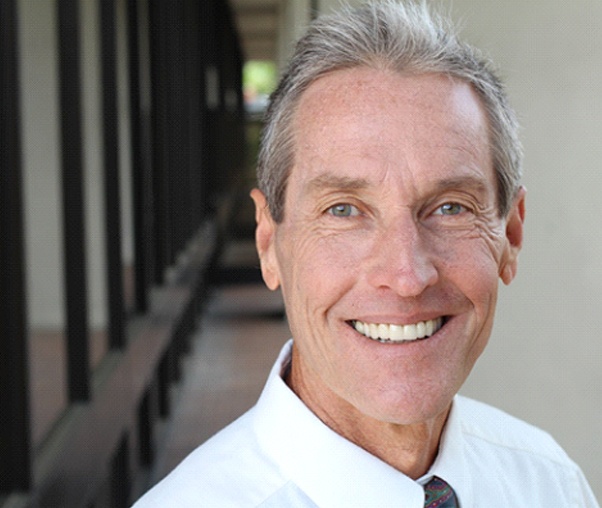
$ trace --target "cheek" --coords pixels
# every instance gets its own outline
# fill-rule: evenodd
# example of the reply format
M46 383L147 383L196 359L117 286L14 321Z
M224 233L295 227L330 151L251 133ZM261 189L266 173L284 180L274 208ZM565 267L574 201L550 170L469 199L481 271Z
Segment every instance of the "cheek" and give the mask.
M499 245L485 240L481 237L469 238L457 238L451 242L439 242L435 250L440 280L443 285L452 285L456 291L462 294L472 308L471 319L471 335L473 339L471 347L475 347L474 356L478 356L492 327L499 283Z
M488 243L481 240L472 242L457 253L456 261L457 265L453 274L453 282L470 302L473 310L469 323L471 340L467 342L468 351L466 356L470 364L474 363L485 347L493 325L499 281L499 267L496 252L491 249Z
M356 262L359 256L358 243L353 235L334 232L325 228L317 227L289 228L296 234L285 233L281 239L280 246L281 258L291 260L288 264L293 272L318 278L321 276L330 277L334 274L350 267Z
M354 283L363 254L360 245L341 235L331 234L324 232L307 231L306 233L279 242L277 251L279 260L280 272L283 278L282 283L282 291L288 303L323 310L334 304Z
M485 231L481 228L475 228L471 231L453 234L430 234L425 239L429 246L431 252L439 265L450 273L461 273L464 278L477 284L482 283L491 284L490 278L497 280L503 251L503 238L489 230Z

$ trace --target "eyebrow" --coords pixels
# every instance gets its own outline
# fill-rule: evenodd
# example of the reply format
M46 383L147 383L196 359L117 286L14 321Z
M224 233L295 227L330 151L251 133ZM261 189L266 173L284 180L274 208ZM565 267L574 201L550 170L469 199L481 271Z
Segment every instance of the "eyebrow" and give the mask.
M370 183L367 179L361 178L355 178L326 173L317 176L309 181L307 185L310 191L317 191L327 189L335 189L343 191L350 191L366 189L370 187ZM436 191L440 192L451 189L457 189L468 188L480 193L486 193L488 190L488 184L481 178L470 175L461 175L448 178L436 182Z
M322 190L326 188L328 189L349 190L359 190L364 189L370 186L368 180L361 178L354 178L326 173L327 174L322 174L310 180L307 185L310 191Z
M438 191L443 191L451 189L462 189L468 188L480 193L488 193L488 187L487 183L484 179L470 175L462 175L455 177L448 178L437 182L436 187Z

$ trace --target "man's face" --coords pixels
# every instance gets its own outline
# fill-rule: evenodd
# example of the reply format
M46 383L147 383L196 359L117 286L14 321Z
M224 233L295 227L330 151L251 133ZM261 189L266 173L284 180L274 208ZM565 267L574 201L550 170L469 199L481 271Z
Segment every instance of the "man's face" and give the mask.
M499 276L508 284L516 271L516 258L522 240L523 196L522 190L507 218L499 218L496 198L497 190L489 145L487 119L478 98L468 84L439 75L406 76L363 68L336 71L314 82L302 96L295 119L295 160L286 189L284 220L276 225L265 210L263 196L256 190L254 195L258 208L258 246L265 280L271 289L281 285L294 342L293 366L316 404L399 424L419 423L444 413L487 343L492 327Z

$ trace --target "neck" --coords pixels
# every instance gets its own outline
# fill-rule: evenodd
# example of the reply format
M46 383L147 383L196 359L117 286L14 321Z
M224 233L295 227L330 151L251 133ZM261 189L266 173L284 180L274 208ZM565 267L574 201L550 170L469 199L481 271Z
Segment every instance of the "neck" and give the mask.
M376 419L364 414L351 404L337 396L325 386L311 386L294 360L285 374L286 383L318 418L335 432L379 458L412 479L418 479L427 472L437 456L441 436L451 405L445 411L426 421L410 424L393 423Z

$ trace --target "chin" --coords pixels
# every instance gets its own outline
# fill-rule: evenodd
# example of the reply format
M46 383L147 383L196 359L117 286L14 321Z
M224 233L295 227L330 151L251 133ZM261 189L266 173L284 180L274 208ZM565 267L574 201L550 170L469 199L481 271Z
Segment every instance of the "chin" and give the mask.
M355 407L361 413L377 421L398 425L412 425L430 421L443 416L446 417L451 405L455 393L438 394L420 393L402 393L397 392L385 397L380 396L375 404L375 398L368 396L369 402L359 402Z

